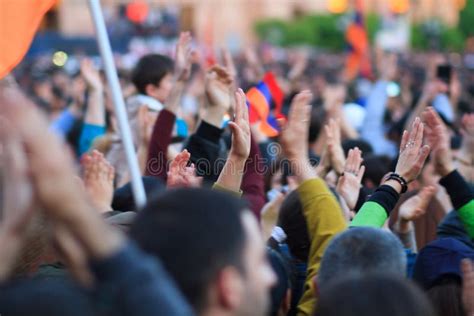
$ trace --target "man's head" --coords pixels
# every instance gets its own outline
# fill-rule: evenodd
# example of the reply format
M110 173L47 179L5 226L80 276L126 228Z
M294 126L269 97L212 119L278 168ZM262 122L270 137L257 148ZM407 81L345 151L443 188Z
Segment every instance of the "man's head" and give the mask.
M334 315L343 316L356 315L373 316L377 315L392 316L402 316L406 315L419 316L427 316L436 315L429 301L422 291L408 280L402 277L398 277L391 275L375 274L368 276L344 276L333 283L321 293L318 303L313 315L316 316L325 316Z
M405 275L406 269L406 256L401 243L394 235L381 229L365 227L357 227L349 229L335 237L328 246L323 256L317 280L317 284L320 292L324 291L328 284L340 277L346 275L367 275L378 273L391 274L401 276Z
M283 230L287 236L286 242L293 257L303 262L307 262L310 248L311 245L308 233L306 220L304 216L300 199L297 190L294 190L285 198L281 206L278 220L278 224Z
M131 229L131 235L145 251L154 255L161 260L185 296L199 314L204 315L210 312L218 312L223 315L264 315L267 310L269 301L269 290L276 279L267 260L264 244L256 220L241 200L222 192L200 189L180 189L166 192L150 200L144 210L140 212Z
M172 76L174 65L173 60L166 56L155 54L150 54L141 58L131 74L131 80L139 93L152 97L163 103L165 102L171 90L173 82L172 81Z

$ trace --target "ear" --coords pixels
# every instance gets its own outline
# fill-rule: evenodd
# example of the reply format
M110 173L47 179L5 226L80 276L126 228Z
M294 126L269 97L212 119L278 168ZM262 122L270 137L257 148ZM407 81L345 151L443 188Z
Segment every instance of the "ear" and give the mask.
M241 275L237 269L233 267L225 267L219 274L216 280L216 287L215 287L217 291L216 295L218 303L222 309L233 310L237 309L242 303L242 299L244 290L244 281Z
M146 85L145 89L146 95L153 97L156 95L158 88L156 85L150 83Z

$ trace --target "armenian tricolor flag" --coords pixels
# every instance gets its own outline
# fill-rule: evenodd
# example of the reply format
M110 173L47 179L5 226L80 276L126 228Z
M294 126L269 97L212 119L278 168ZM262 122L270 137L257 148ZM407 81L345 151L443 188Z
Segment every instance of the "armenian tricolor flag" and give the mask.
M264 79L255 86L248 90L246 94L249 107L249 119L251 124L260 122L260 130L266 135L273 138L279 134L277 119L284 118L282 111L284 96L283 92L279 86L273 73L269 72L264 75Z
M0 79L5 76L22 60L29 47L44 14L52 7L56 0L11 0L3 1L0 1Z
M367 33L365 26L363 13L362 0L355 0L355 7L354 20L347 28L345 37L348 45L349 52L346 60L345 75L346 79L351 80L360 74L365 77L371 77L372 73L370 59L370 48Z

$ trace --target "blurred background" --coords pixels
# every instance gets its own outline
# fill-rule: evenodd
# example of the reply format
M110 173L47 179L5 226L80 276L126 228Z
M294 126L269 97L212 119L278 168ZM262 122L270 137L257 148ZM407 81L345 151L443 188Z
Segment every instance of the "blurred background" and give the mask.
M308 45L322 50L341 51L345 48L344 32L354 10L354 1L347 0L149 0L101 0L114 50L123 53L132 48L137 51L141 45L153 45L155 49L160 49L177 36L179 30L191 30L198 42L211 46L225 46L235 52L245 45L252 44L263 41L273 45L282 46ZM361 4L370 41L383 47L398 50L412 49L417 50L440 49L460 52L465 49L468 37L474 35L474 29L471 24L474 19L474 0L362 0ZM47 14L40 31L30 51L29 56L47 51L53 47L67 51L93 53L96 49L93 37L93 27L86 0L59 0L53 9Z

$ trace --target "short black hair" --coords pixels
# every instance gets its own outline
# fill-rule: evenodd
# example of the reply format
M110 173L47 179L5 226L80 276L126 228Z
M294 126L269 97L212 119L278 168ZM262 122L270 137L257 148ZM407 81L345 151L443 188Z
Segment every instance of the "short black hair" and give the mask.
M313 106L311 111L310 118L310 123L308 137L308 141L309 143L313 143L317 140L322 129L323 128L326 117L326 112L323 106L319 106L315 105L317 106Z
M174 68L174 63L172 59L166 56L158 54L150 54L142 57L138 62L131 74L131 80L135 87L139 93L146 94L146 86L149 84L159 85L160 82L168 73L172 73Z
M246 239L241 215L246 206L243 201L225 192L206 189L178 189L165 192L151 199L142 211L138 215L130 230L130 235L144 251L160 259L188 301L196 311L201 311L205 308L207 289L220 270L227 266L234 266L244 273L243 255Z
M363 179L363 183L364 181L369 180L377 187L380 183L383 178L387 173L391 171L391 160L386 156L382 156L370 154L368 155L364 155L364 163L363 163L366 168Z
M318 285L321 289L325 288L332 282L342 275L346 274L359 275L364 276L379 273L391 274L397 276L404 276L406 272L407 259L402 245L398 238L394 235L379 228L365 227L353 227L339 234L332 239L325 250L320 266L317 279Z
M402 316L406 315L419 316L429 316L436 315L428 299L421 290L408 280L401 277L390 275L376 274L371 276L353 275L344 275L325 289L321 289L317 307L313 315L316 316L327 316L331 315L346 316L358 315L373 316L379 315L390 316Z
M287 195L281 206L278 220L278 224L283 230L287 236L286 242L292 256L302 262L307 262L311 243L309 237L307 226L307 222L304 215L302 206L298 192L295 190Z

